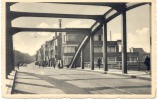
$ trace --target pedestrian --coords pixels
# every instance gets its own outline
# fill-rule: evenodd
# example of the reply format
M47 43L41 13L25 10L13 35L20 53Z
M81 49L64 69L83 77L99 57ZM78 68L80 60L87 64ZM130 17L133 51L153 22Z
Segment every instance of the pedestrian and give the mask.
M58 67L60 70L60 60L58 63Z
M20 63L17 64L17 69L19 70Z
M151 74L150 71L150 58L147 56L146 56L144 61L144 65L145 64L147 68L147 72L145 72Z
M98 66L100 70L101 63L101 59L99 57L97 64L98 62Z

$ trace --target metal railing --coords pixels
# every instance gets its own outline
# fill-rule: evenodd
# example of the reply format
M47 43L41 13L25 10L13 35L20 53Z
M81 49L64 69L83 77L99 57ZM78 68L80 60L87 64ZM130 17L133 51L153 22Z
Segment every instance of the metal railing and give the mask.
M144 61L127 61L127 66L128 70L138 70L138 71L142 70L146 70L147 69L144 63ZM120 69L121 71L122 67L122 61L108 61L108 68L111 69ZM86 62L85 61L84 66L90 68L90 62ZM96 67L98 67L97 62L94 62L94 67L98 68ZM101 65L101 68L103 68L103 62Z

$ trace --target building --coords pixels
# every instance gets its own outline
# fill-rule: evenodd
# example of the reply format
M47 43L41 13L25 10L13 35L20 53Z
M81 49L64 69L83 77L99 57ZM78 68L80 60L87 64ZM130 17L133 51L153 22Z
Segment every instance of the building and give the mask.
M66 67L66 65L70 65L69 64L72 59L72 58L74 55L78 47L78 46L86 34L89 34L87 33L73 32L65 32L67 33L63 33L62 38L63 39L62 46L63 51L61 52L63 52L62 56L63 60L63 63ZM77 62L77 66L78 65L81 63Z
M79 45L83 39L88 33L84 32L85 33L77 32L62 32L62 37L61 34L57 36L57 35L50 41L48 41L44 44L41 47L37 52L37 54L38 60L47 62L48 66L52 66L55 63L56 66L58 62L58 60L62 60L63 61L63 65L65 66L69 65ZM107 41L107 47L108 65L111 66L115 66L121 68L122 57L121 48L121 40L116 40L118 41ZM145 51L141 48L132 48L134 47L130 48L130 52L127 52L127 57L128 65L132 66L136 66L141 65L137 62L142 62L142 64L144 60L144 56L149 55L149 53L143 52ZM99 30L94 36L94 63L96 68L97 66L97 62L99 58L102 60L103 60L103 47L102 30ZM85 66L89 67L90 57L90 43L88 42L84 49L84 60ZM75 66L78 67L80 66L80 60L81 60L80 56L79 56L76 61ZM62 42L61 40L62 38Z
M59 37L53 37L53 39L49 41L46 41L45 44L41 45L41 48L37 51L36 56L36 62L37 60L39 64L42 65L43 65L43 62L46 62L46 65L44 66L55 66L56 64L57 59L58 61L58 54L57 50L58 52L57 48L58 50L57 45L57 41L58 43L57 38Z

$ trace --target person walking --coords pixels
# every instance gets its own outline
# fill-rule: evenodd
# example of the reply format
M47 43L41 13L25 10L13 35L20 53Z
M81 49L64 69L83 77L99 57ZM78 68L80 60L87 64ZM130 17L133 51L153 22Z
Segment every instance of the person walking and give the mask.
M100 70L101 63L101 59L99 57L97 64L98 62L98 66Z
M20 63L17 64L17 69L19 70Z
M58 62L58 67L60 70L60 59Z
M144 65L145 64L147 68L147 72L145 72L151 74L150 71L150 58L147 56L146 56L144 61Z

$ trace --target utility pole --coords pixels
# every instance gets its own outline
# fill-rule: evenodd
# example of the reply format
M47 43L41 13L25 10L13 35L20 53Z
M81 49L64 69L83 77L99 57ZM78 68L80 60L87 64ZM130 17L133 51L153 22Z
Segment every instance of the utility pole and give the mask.
M58 60L62 61L61 62L60 64L63 68L62 54L62 32L59 32L58 41ZM59 29L63 28L62 27L62 19L59 19Z

